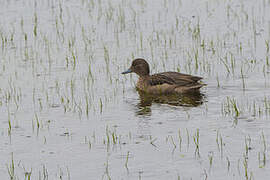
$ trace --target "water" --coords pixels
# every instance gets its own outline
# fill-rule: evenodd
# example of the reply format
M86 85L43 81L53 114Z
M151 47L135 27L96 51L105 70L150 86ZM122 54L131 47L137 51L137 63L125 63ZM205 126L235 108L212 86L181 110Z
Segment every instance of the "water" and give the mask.
M0 175L1 179L92 179L265 179L270 176L269 165L269 122L270 106L269 79L270 13L270 2L265 0L257 1L101 1L21 1L3 0L0 9L0 60L0 113L0 143ZM166 71L178 71L204 77L203 82L207 84L198 96L163 97L149 97L138 93L135 89L137 78L135 74L125 76L120 73L130 66L133 58L143 57L150 63L151 73Z

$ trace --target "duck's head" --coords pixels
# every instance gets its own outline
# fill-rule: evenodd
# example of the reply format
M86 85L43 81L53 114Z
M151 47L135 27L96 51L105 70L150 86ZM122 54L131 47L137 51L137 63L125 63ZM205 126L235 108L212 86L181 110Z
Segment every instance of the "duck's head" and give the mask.
M130 68L126 71L122 72L122 74L132 73L133 72L140 76L140 77L147 76L148 76L150 72L148 63L143 59L139 59L141 58L137 59L136 59L132 61L132 64Z

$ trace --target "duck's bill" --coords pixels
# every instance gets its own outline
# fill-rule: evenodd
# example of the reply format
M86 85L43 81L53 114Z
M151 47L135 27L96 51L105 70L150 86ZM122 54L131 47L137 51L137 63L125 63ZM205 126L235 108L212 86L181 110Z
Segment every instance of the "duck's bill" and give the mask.
M132 72L131 69L127 69L129 70L122 72L122 74L127 74Z

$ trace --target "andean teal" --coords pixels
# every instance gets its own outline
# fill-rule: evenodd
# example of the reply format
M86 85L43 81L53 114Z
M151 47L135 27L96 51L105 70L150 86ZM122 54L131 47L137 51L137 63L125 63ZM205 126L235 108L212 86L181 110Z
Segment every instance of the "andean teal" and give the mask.
M199 81L203 78L202 77L194 76L186 74L175 72L164 72L151 75L150 74L149 64L143 59L142 60L141 58L133 60L131 67L126 71L121 73L123 74L132 73L132 72L136 73L139 77L139 79L136 85L137 89L144 92L151 94L170 94L189 93L199 91L199 89L205 85Z

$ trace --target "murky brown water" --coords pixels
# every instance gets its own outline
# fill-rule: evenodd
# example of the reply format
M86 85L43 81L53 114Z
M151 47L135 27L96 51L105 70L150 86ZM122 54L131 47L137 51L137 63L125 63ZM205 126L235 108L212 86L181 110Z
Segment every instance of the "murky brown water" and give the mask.
M254 1L153 1L85 1L51 1L47 0L33 1L21 1L5 0L0 2L0 79L1 83L0 88L0 175L1 179L87 179L243 179L267 179L270 175L269 167L270 111L269 50L270 42L270 2L266 0ZM120 73L129 67L132 59L143 56L149 62L152 73L167 71L178 71L204 77L203 82L208 85L202 89L200 94L173 96L146 96L135 91L136 74L124 76Z

